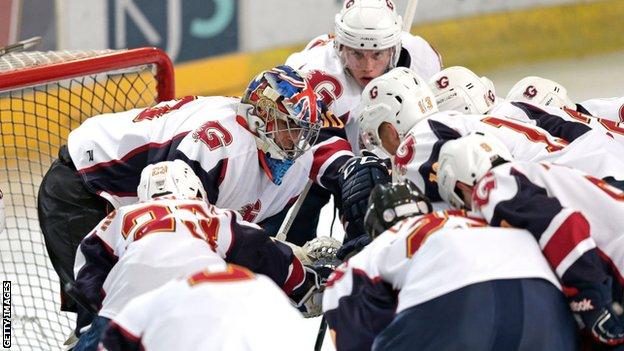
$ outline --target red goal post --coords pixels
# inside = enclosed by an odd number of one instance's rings
[[[63,342],[73,327],[73,315],[60,312],[58,279],[48,258],[37,217],[36,199],[41,179],[57,155],[59,147],[66,143],[69,132],[79,126],[85,119],[98,114],[124,111],[132,108],[153,106],[157,102],[174,99],[174,84],[173,65],[166,53],[156,48],[141,48],[128,50],[88,50],[10,53],[0,56],[0,188],[4,193],[6,228],[0,235],[0,279],[11,282],[12,330],[12,348],[23,350],[44,350],[61,349]]]

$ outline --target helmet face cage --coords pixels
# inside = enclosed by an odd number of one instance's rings
[[[319,100],[306,78],[289,66],[280,66],[261,73],[249,84],[241,103],[251,105],[252,109],[246,113],[251,130],[256,134],[258,147],[272,158],[280,160],[293,160],[299,157],[315,143],[322,124],[322,117],[326,110],[325,105]],[[285,143],[283,139],[289,139]]]

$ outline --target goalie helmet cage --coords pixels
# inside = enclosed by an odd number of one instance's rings
[[[4,193],[6,224],[6,230],[0,234],[0,269],[2,281],[11,281],[11,310],[12,347],[21,350],[48,350],[61,349],[63,343],[74,326],[74,314],[60,312],[59,283],[48,257],[37,217],[36,197],[43,176],[57,155],[59,147],[66,143],[69,132],[89,117],[104,113],[124,111],[133,108],[151,106],[158,102],[174,98],[173,66],[167,55],[158,48],[142,48],[130,50],[114,50],[22,52],[0,56],[0,188]]]

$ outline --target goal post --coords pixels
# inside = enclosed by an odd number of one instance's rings
[[[37,194],[42,178],[57,155],[59,147],[67,142],[69,132],[79,126],[85,119],[98,114],[124,111],[132,108],[153,106],[157,102],[174,99],[173,64],[164,51],[156,48],[141,48],[129,50],[99,50],[32,52],[17,52],[0,56],[0,188],[4,193],[6,228],[0,235],[0,280],[11,282],[11,313],[12,347],[21,350],[47,350],[60,349],[68,334],[74,326],[73,315],[60,312],[58,278],[49,260],[37,218]]]

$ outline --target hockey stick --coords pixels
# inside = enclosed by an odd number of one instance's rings
[[[22,51],[30,48],[40,43],[42,39],[39,35],[31,38],[20,41],[19,42],[2,47],[0,47],[0,57],[11,52]]]
[[[294,204],[287,213],[285,218],[280,227],[276,236],[276,239],[282,241],[286,241],[286,237],[289,230],[293,223],[295,218],[297,215],[302,204],[306,197],[309,190],[312,185],[313,181],[309,179],[302,192]]]
[[[325,315],[323,315],[321,321],[314,348],[314,351],[319,351],[321,350],[325,335],[328,326],[325,317]]]
[[[63,291],[73,300],[79,305],[86,310],[89,314],[93,316],[97,316],[98,312],[98,307],[91,304],[85,296],[81,292],[77,290],[75,286],[75,282],[72,276],[64,270],[61,267],[57,272],[61,281],[61,282],[65,281],[67,283],[62,283],[62,287]]]
[[[413,22],[416,10],[418,4],[418,0],[408,0],[408,1],[403,18],[403,26],[402,30],[408,32],[410,32],[411,27]]]

